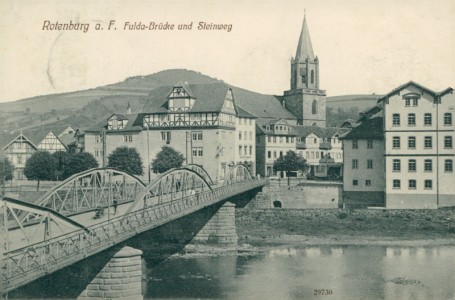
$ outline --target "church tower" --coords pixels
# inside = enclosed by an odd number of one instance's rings
[[[284,92],[283,105],[297,117],[298,125],[326,127],[326,94],[324,90],[320,90],[319,83],[319,62],[318,57],[314,55],[312,45],[305,16],[303,22],[295,57],[291,59],[291,75],[290,90]]]

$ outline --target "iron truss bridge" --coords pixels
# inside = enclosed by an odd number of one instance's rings
[[[105,168],[92,169],[72,176],[57,186],[53,187],[33,203],[3,197],[0,203],[0,224],[2,240],[1,255],[0,294],[5,294],[17,288],[111,247],[136,235],[240,194],[261,188],[266,184],[266,179],[254,179],[244,165],[236,165],[230,171],[222,184],[215,185],[205,170],[196,165],[188,165],[181,168],[169,170],[159,176],[146,186],[140,179],[120,170]]]

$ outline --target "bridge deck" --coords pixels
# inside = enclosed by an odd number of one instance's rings
[[[93,220],[94,212],[76,215],[72,218],[86,225],[88,230],[76,230],[40,243],[31,244],[8,252],[4,254],[3,265],[1,272],[1,291],[4,293],[15,289],[48,274],[56,271],[102,251],[128,239],[138,234],[197,211],[203,208],[225,200],[248,191],[262,187],[267,183],[265,179],[248,180],[225,186],[215,187],[210,191],[205,191],[201,193],[181,198],[155,206],[145,207],[127,213],[128,205],[119,205],[117,215],[111,215],[109,220],[106,220],[106,213],[102,219]]]

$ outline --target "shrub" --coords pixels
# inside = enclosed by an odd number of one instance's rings
[[[450,233],[454,233],[455,235],[455,227],[453,226],[452,226],[448,228],[448,232]]]
[[[340,212],[337,214],[337,218],[340,219],[346,219],[348,216],[349,215],[345,212]]]

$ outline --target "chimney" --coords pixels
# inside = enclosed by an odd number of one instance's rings
[[[129,101],[128,103],[127,110],[127,114],[131,114],[131,107]]]

